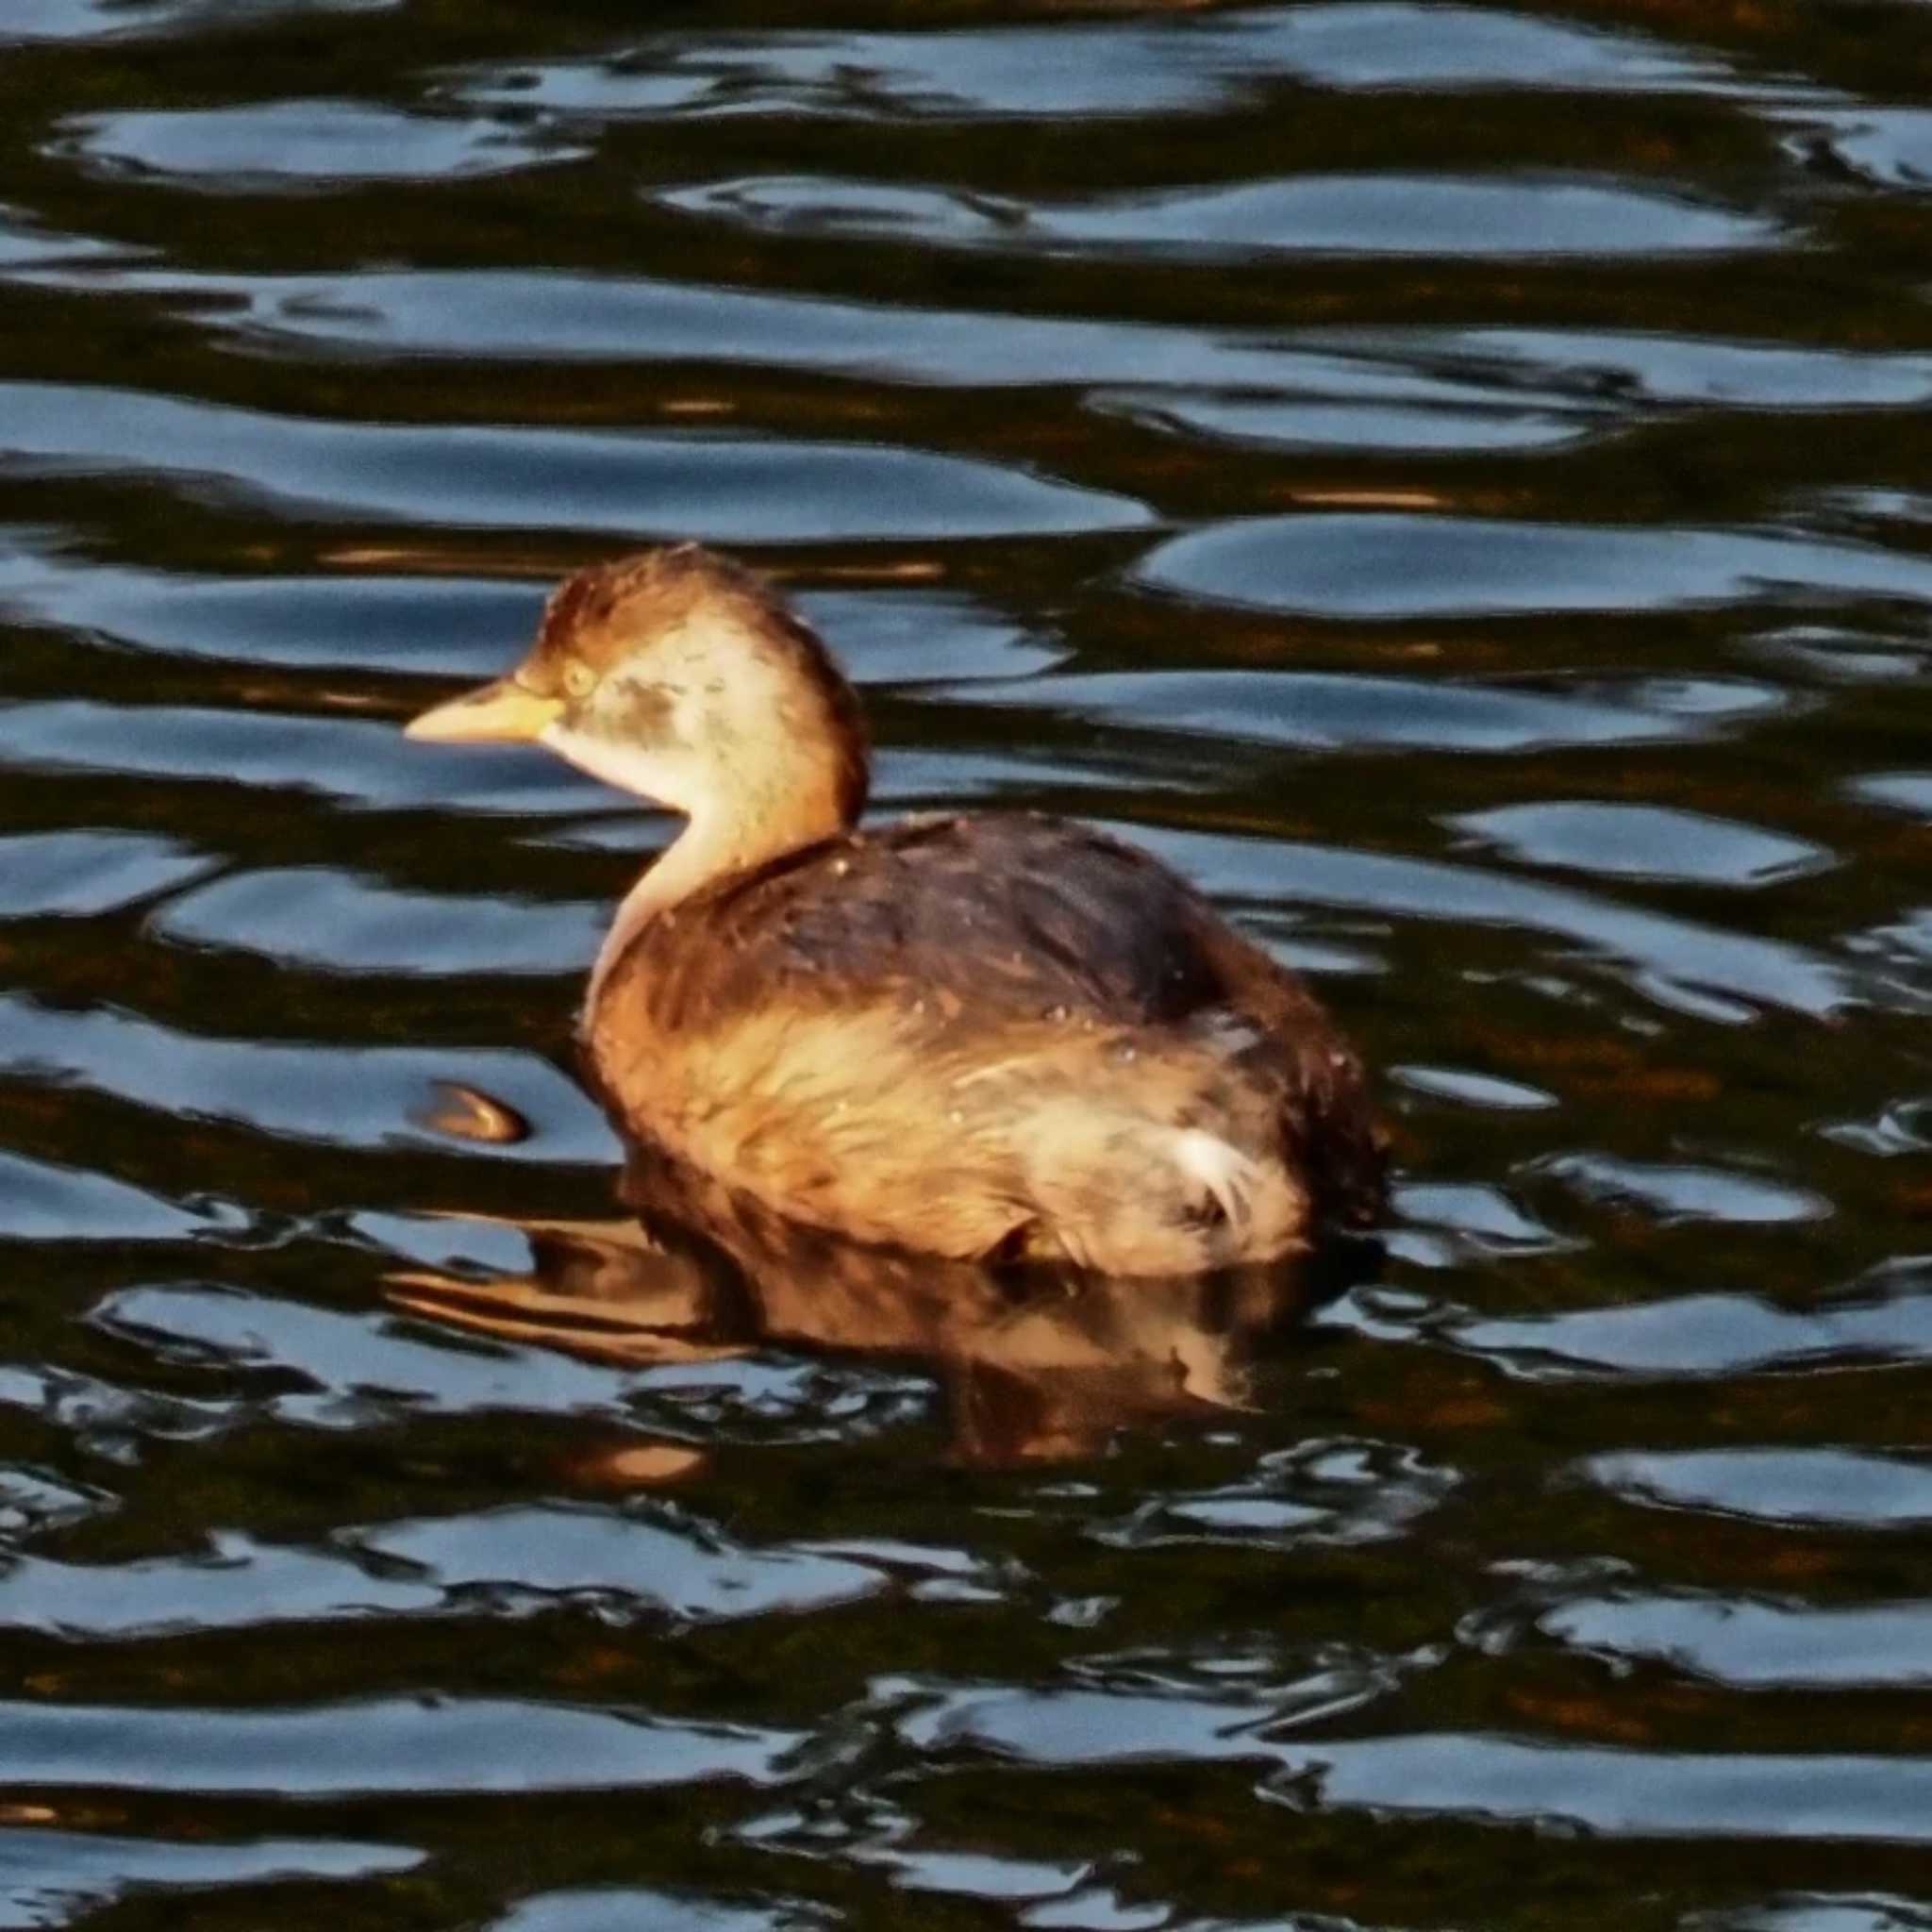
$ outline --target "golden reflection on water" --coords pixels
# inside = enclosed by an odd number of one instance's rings
[[[651,1161],[634,1158],[623,1184],[635,1219],[498,1222],[524,1234],[531,1256],[527,1271],[488,1274],[408,1268],[387,1275],[388,1297],[402,1309],[494,1337],[549,1345],[595,1361],[636,1367],[720,1359],[773,1346],[900,1359],[931,1372],[942,1391],[953,1458],[965,1464],[1007,1466],[1086,1458],[1103,1450],[1119,1430],[1237,1412],[1250,1404],[1252,1364],[1371,1258],[1365,1246],[1214,1275],[1125,1280],[1037,1269],[995,1269],[865,1246],[786,1220]],[[672,1457],[669,1475],[688,1470]]]

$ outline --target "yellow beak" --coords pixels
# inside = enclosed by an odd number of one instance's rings
[[[448,742],[494,741],[531,741],[539,739],[544,728],[563,715],[563,700],[539,694],[512,678],[505,678],[434,708],[414,718],[405,727],[405,735],[413,740]]]

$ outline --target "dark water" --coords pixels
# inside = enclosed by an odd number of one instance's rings
[[[1902,1932],[1932,1922],[1932,21],[1922,6],[1579,0],[1566,13],[1362,0],[1224,9],[645,9],[587,0],[0,0],[0,1925],[621,1928],[1695,1928],[1695,1932]],[[406,745],[401,718],[511,659],[559,572],[674,533],[734,545],[785,579],[871,689],[884,808],[995,801],[1078,811],[1146,840],[1320,986],[1383,1072],[1403,1176],[1381,1276],[1014,1297],[974,1276],[802,1250],[714,1252],[616,1218],[613,1142],[565,1071],[572,1006],[605,915],[663,825],[546,758]]]

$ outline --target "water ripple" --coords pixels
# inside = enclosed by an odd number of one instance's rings
[[[1632,1661],[1652,1660],[1720,1683],[1749,1690],[1812,1688],[1906,1688],[1932,1684],[1932,1603],[1883,1604],[1832,1609],[1685,1594],[1644,1594],[1633,1591],[1569,1602],[1545,1612],[1538,1622],[1545,1634],[1591,1654]]]
[[[1030,709],[1122,727],[1208,736],[1223,744],[1248,742],[1303,749],[1431,748],[1467,753],[1508,754],[1567,746],[1658,742],[1702,735],[1731,717],[1749,717],[1777,706],[1774,688],[1738,680],[1709,686],[1709,704],[1687,714],[1669,691],[1639,681],[1555,692],[1443,680],[1249,668],[1237,671],[1082,673],[1033,677],[1016,684],[976,684],[943,688],[934,694],[965,704],[997,706],[1008,715]]]
[[[1457,816],[1449,824],[1521,861],[1534,865],[1552,865],[1610,877],[1640,878],[1757,889],[1833,865],[1834,856],[1819,845],[1740,823],[1681,809],[1562,799],[1504,808]]]
[[[168,838],[125,831],[66,830],[0,835],[0,918],[89,917],[150,899],[205,874],[218,862]]]
[[[1791,409],[1866,409],[1921,406],[1932,397],[1932,357],[1920,353],[1679,334],[1661,329],[1641,332],[1585,328],[1536,329],[1498,326],[1458,329],[1367,330],[1348,338],[1355,347],[1407,356],[1454,376],[1508,383],[1527,397],[1570,395],[1674,408],[1692,407]]]
[[[419,808],[511,813],[584,812],[610,803],[609,791],[556,760],[532,758],[521,751],[488,751],[469,760],[425,760],[393,725],[335,716],[308,717],[272,710],[159,705],[124,707],[81,700],[0,703],[0,765],[18,771],[83,772],[315,793],[350,806],[392,809]]]
[[[1790,142],[1791,151],[1815,164],[1826,161],[1834,174],[1848,174],[1886,188],[1922,194],[1932,189],[1932,111],[1923,107],[1888,108],[1863,104],[1828,112],[1807,109]]]
[[[505,173],[579,158],[583,150],[525,141],[491,123],[410,114],[341,101],[310,100],[202,110],[132,111],[69,121],[47,151],[108,172],[125,171],[145,181],[189,185],[225,192],[324,192],[350,182],[441,181]]]
[[[504,894],[473,897],[409,892],[319,867],[242,872],[176,898],[148,921],[148,930],[170,941],[202,947],[236,948],[333,973],[441,976],[485,974],[568,974],[588,968],[610,917],[603,903],[533,902]]]
[[[1787,1308],[1747,1294],[1712,1292],[1535,1316],[1458,1319],[1444,1330],[1457,1347],[1482,1355],[1510,1374],[1532,1378],[1612,1375],[1696,1380],[1724,1378],[1769,1371],[1932,1359],[1932,1306],[1907,1287],[1904,1291],[1852,1300],[1816,1311]]]
[[[1850,788],[1855,795],[1873,803],[1908,813],[1932,823],[1932,773],[1902,773],[1877,774],[1855,780]]]
[[[606,1163],[616,1147],[599,1112],[573,1083],[534,1055],[502,1049],[347,1048],[338,1042],[286,1043],[180,1032],[125,1012],[104,1008],[63,1012],[18,995],[0,995],[6,1047],[0,1050],[0,1071],[13,1079],[76,1086],[152,1108],[171,1119],[180,1115],[242,1124],[258,1133],[349,1147],[431,1147],[485,1158]],[[435,1098],[455,1081],[496,1097],[536,1127],[531,1139],[503,1145],[456,1139],[433,1126]]]
[[[1292,900],[1438,922],[1518,926],[1564,937],[1637,967],[1632,989],[1678,1009],[1734,1024],[1752,1017],[1747,1002],[1823,1017],[1869,993],[1846,966],[1806,948],[1651,912],[1632,906],[1476,869],[1360,851],[1344,852],[1278,841],[1257,841],[1137,825],[1131,833],[1220,893],[1267,901]]]
[[[1488,181],[1441,176],[1335,175],[1139,192],[1076,202],[1019,201],[936,187],[887,185],[809,176],[758,176],[658,192],[667,207],[770,232],[893,241],[1000,252],[1227,261],[1313,254],[1485,258],[1604,258],[1745,251],[1769,247],[1781,240],[1782,225],[1769,217],[1623,184],[1557,177]]]
[[[1830,1214],[1830,1203],[1814,1191],[1775,1178],[1705,1164],[1641,1162],[1596,1152],[1547,1156],[1537,1161],[1535,1171],[1557,1177],[1583,1198],[1617,1208],[1644,1209],[1664,1224],[1707,1220],[1735,1224],[1782,1224],[1816,1219]]]
[[[210,1630],[248,1628],[274,1623],[397,1615],[437,1607],[441,1593],[425,1583],[374,1574],[336,1555],[261,1544],[249,1536],[231,1532],[215,1536],[207,1554],[196,1557],[144,1558],[102,1565],[67,1563],[33,1555],[15,1558],[0,1574],[0,1625],[66,1638],[124,1641]]]
[[[1818,1527],[1907,1531],[1932,1524],[1932,1463],[1922,1455],[1790,1445],[1780,1448],[1631,1452],[1595,1456],[1584,1467],[1591,1479],[1627,1499],[1662,1507],[1706,1511],[1759,1522]]]
[[[1296,1745],[1268,1736],[1270,1710],[1259,1704],[1084,1691],[968,1690],[951,1693],[904,1722],[908,1740],[928,1751],[972,1749],[1039,1767],[1223,1761],[1271,1764],[1270,1790],[1303,1807],[1332,1810],[1367,1807],[1384,1814],[1476,1819],[1488,1823],[1568,1823],[1607,1836],[1779,1838],[1932,1844],[1932,1759],[1823,1753],[1701,1755],[1548,1744],[1483,1734],[1401,1735]]]
[[[386,425],[278,416],[125,390],[0,381],[0,474],[67,474],[102,467],[175,478],[188,495],[237,498],[303,518],[360,514],[415,524],[681,534],[694,491],[708,500],[707,529],[720,541],[799,541],[816,539],[1058,533],[1139,527],[1152,520],[1142,505],[991,463],[909,449],[687,431],[631,432]]]
[[[18,1702],[0,1704],[12,1775],[21,1782],[92,1790],[343,1799],[404,1793],[512,1793],[658,1788],[724,1778],[773,1783],[796,1736],[758,1727],[680,1724],[635,1713],[504,1699],[371,1700],[306,1709],[141,1708]]]
[[[212,1208],[194,1213],[135,1187],[101,1174],[0,1151],[0,1241],[180,1241],[237,1223],[232,1211]]]
[[[597,1887],[550,1892],[525,1899],[489,1927],[489,1932],[815,1932],[827,1921],[793,1904],[768,1906],[729,1903],[708,1896],[630,1887]]]
[[[280,1882],[348,1880],[415,1870],[427,1855],[409,1847],[323,1840],[258,1840],[231,1842],[180,1841],[8,1825],[0,1835],[0,1926],[24,1928],[59,1925],[110,1905],[129,1893],[196,1891],[219,1887]]]
[[[1742,85],[1719,59],[1626,33],[1584,30],[1548,20],[1459,5],[1423,8],[1399,0],[1347,0],[1347,4],[1241,9],[1138,21],[969,28],[942,34],[854,31],[654,36],[608,59],[485,68],[460,81],[462,98],[579,120],[651,117],[674,113],[773,113],[929,120],[1174,115],[1237,108],[1281,83],[1342,90],[1734,91]]]
[[[1932,1909],[1924,1908],[1909,1899],[1869,1893],[1794,1893],[1759,1905],[1699,1914],[1685,1922],[1689,1932],[1925,1932],[1932,1924]]]
[[[1153,549],[1136,569],[1140,581],[1197,599],[1308,615],[1376,619],[1471,616],[1541,611],[1660,610],[1735,603],[1778,595],[1811,598],[1825,591],[1932,602],[1932,560],[1899,552],[1741,531],[1571,525],[1456,516],[1381,513],[1308,513],[1233,522],[1183,535]]]
[[[446,1591],[482,1591],[508,1596],[600,1597],[628,1607],[656,1607],[683,1622],[810,1611],[873,1595],[885,1585],[880,1571],[824,1554],[792,1549],[733,1549],[724,1539],[696,1529],[599,1511],[545,1507],[512,1507],[465,1517],[409,1521],[354,1535],[358,1546],[421,1570]]]
[[[887,1586],[881,1571],[815,1552],[734,1548],[716,1533],[592,1510],[531,1507],[342,1530],[333,1551],[266,1544],[242,1532],[218,1533],[204,1555],[84,1565],[25,1555],[0,1571],[0,1625],[77,1639],[127,1641],[192,1631],[254,1628],[273,1624],[500,1611],[524,1614],[565,1600],[594,1604],[607,1618],[659,1613],[685,1624],[810,1611],[873,1595]]]
[[[0,204],[0,271],[9,272],[141,255],[146,251],[124,249],[92,238],[58,233],[5,206]],[[6,25],[0,22],[0,42],[4,42]]]
[[[287,13],[353,14],[398,6],[398,0],[10,0],[5,17],[0,19],[0,43],[105,40],[179,33],[199,27],[265,22]]]

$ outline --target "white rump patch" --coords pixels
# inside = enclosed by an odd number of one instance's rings
[[[1222,1138],[1201,1128],[1177,1130],[1173,1139],[1173,1154],[1179,1170],[1218,1203],[1231,1230],[1244,1231],[1250,1218],[1253,1195],[1266,1177],[1261,1167]]]

